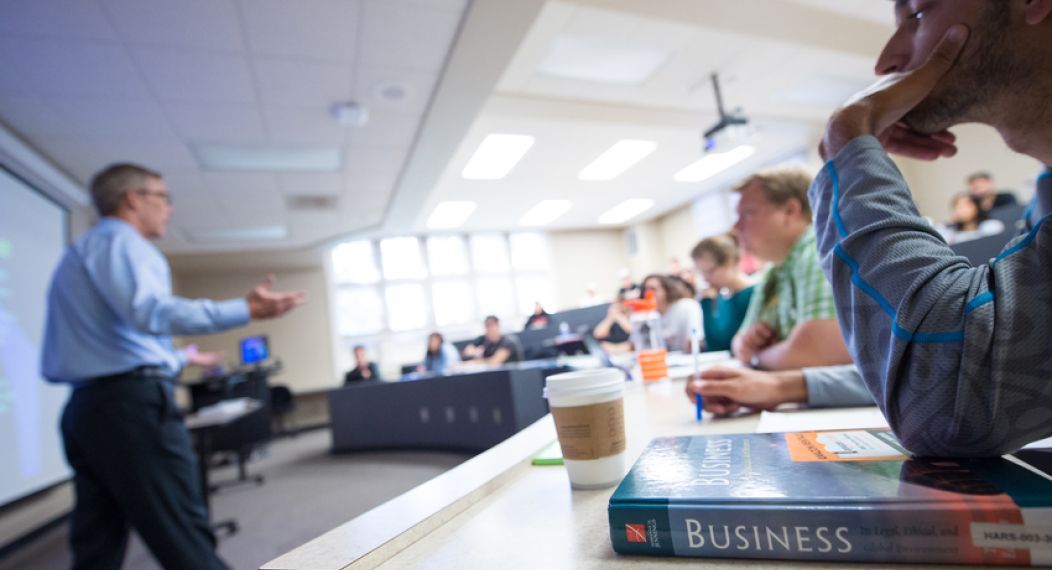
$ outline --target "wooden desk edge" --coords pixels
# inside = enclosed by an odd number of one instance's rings
[[[497,489],[520,472],[530,468],[530,458],[557,439],[554,424],[549,414],[535,423],[499,444],[445,473],[379,506],[262,566],[260,570],[296,570],[304,568],[340,570],[346,568],[375,568],[409,545],[419,540]]]

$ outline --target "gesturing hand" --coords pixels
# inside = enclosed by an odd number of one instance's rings
[[[264,280],[254,287],[246,297],[249,308],[251,319],[263,319],[279,317],[305,302],[306,298],[304,291],[280,293],[272,291],[276,278],[272,275],[268,275]]]
[[[886,75],[856,96],[833,114],[818,150],[824,160],[831,160],[853,139],[866,134],[875,135],[889,152],[923,160],[931,160],[956,155],[955,136],[947,131],[931,134],[922,134],[912,130],[902,122],[903,118],[926,99],[956,62],[969,36],[969,29],[963,25],[955,25],[950,28],[924,64],[910,71]]]

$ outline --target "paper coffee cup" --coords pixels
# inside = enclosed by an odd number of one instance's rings
[[[609,487],[618,483],[623,477],[626,445],[623,402],[624,374],[620,369],[607,368],[554,375],[547,378],[544,393],[555,421],[560,445],[572,488],[578,489],[596,489]]]

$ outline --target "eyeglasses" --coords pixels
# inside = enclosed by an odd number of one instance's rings
[[[173,203],[170,193],[162,191],[154,191],[143,189],[138,189],[134,191],[140,195],[155,196],[162,198],[170,207]]]

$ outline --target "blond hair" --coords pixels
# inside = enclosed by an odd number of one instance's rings
[[[808,197],[808,190],[813,178],[806,172],[799,169],[774,169],[755,173],[741,182],[734,188],[735,192],[740,193],[755,184],[760,187],[765,199],[772,204],[780,206],[791,200],[797,200],[801,206],[801,214],[809,220],[813,217]]]

